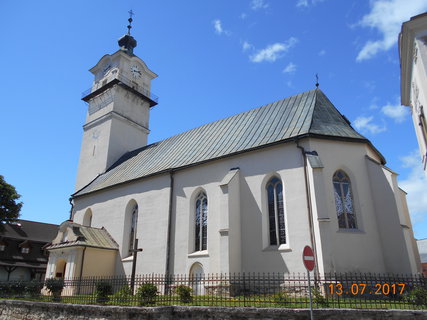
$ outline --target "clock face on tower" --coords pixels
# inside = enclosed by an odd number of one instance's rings
[[[137,79],[141,78],[142,74],[137,65],[132,65],[130,68],[131,73],[133,77],[133,78]]]

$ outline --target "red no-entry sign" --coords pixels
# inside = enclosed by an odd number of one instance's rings
[[[303,250],[303,262],[305,267],[308,271],[312,271],[314,269],[315,263],[315,259],[313,251],[311,247],[309,246],[305,246]]]

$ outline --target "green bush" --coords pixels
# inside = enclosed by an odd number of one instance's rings
[[[427,289],[419,286],[414,288],[406,295],[406,298],[407,302],[420,306],[425,305],[427,305]]]
[[[53,301],[59,302],[60,300],[61,302],[61,293],[64,287],[64,279],[60,278],[50,278],[45,280],[45,285],[49,292],[51,292],[53,297]]]
[[[155,303],[155,300],[157,296],[157,286],[151,283],[145,283],[139,287],[136,293],[139,305],[142,306],[153,304]]]
[[[113,289],[111,283],[110,283],[106,281],[100,281],[96,283],[96,287],[95,291],[96,297],[96,302],[99,303],[106,303],[109,301],[109,297],[107,297],[113,293]]]
[[[187,303],[192,302],[193,299],[192,294],[192,288],[184,285],[180,285],[175,288],[176,293],[178,294],[179,298],[182,303]]]
[[[119,303],[119,304],[126,303],[129,299],[129,298],[132,294],[132,292],[129,286],[128,285],[124,285],[121,289],[114,294],[113,297],[114,302]]]
[[[35,279],[25,283],[25,293],[31,297],[35,297],[39,296],[43,287],[43,283],[38,280],[35,280]]]
[[[322,295],[321,291],[317,288],[313,288],[312,291],[312,298],[314,302],[323,307],[328,307],[329,305],[329,304],[326,298]]]
[[[288,305],[290,303],[290,299],[289,295],[285,292],[280,292],[274,295],[273,296],[273,300],[277,305],[284,306]]]
[[[26,283],[22,281],[13,281],[9,282],[10,287],[10,291],[13,296],[20,297],[24,296],[25,292]]]
[[[0,297],[7,297],[11,295],[11,287],[9,282],[0,282]]]

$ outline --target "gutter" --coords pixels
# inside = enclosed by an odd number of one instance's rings
[[[73,212],[74,206],[73,201],[73,197],[70,197],[69,200],[69,202],[71,206],[70,211],[70,215],[69,220],[71,220],[72,222],[73,218]]]
[[[312,208],[311,193],[307,171],[308,169],[307,162],[307,158],[306,156],[307,152],[303,147],[299,145],[299,140],[295,139],[296,146],[300,149],[303,158],[304,164],[304,176],[305,182],[306,200],[307,206],[308,218],[310,233],[310,241],[315,257],[315,266],[314,270],[315,278],[316,280],[318,273],[318,260],[316,244],[314,233],[313,219]]]
[[[170,183],[169,204],[168,220],[167,233],[166,254],[165,276],[168,277],[170,272],[170,262],[171,240],[172,222],[173,204],[174,182],[174,170],[170,170],[169,172],[170,176]],[[165,291],[169,289],[167,285],[165,287]]]
[[[78,288],[77,293],[80,294],[80,286],[82,278],[83,272],[84,260],[85,256],[85,252],[87,248],[88,247],[84,247],[83,249],[81,265],[79,279],[79,284]]]

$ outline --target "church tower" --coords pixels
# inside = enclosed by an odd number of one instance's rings
[[[112,55],[106,54],[90,71],[94,76],[93,86],[84,93],[82,100],[88,103],[88,109],[84,130],[76,183],[76,191],[81,189],[95,178],[99,174],[103,173],[125,153],[146,145],[149,132],[149,118],[150,108],[157,104],[157,97],[151,94],[151,80],[157,77],[140,58],[134,55],[133,50],[137,46],[137,42],[130,34],[132,18],[129,18],[128,33],[121,37],[118,41],[120,49]]]

